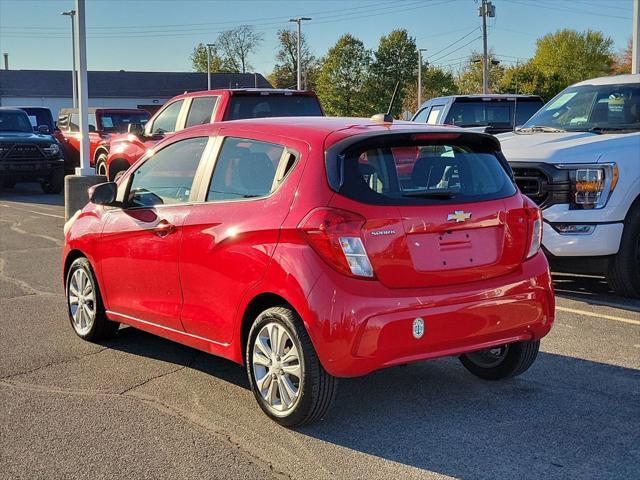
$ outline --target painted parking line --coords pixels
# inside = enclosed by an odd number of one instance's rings
[[[596,313],[575,309],[564,307],[556,306],[556,310],[565,312],[578,314],[588,316],[610,320],[616,321],[633,325],[640,325],[640,321],[638,320],[630,319],[608,315]]]
[[[64,216],[60,215],[53,214],[41,212],[38,211],[19,208],[12,205],[10,205],[0,204],[1,207],[10,208],[17,210],[35,214],[52,217],[57,218],[64,219]]]

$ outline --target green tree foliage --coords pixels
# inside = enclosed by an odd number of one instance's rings
[[[259,47],[263,39],[263,33],[255,32],[252,26],[248,25],[241,25],[241,26],[224,31],[219,34],[215,42],[215,48],[222,60],[223,67],[232,72],[241,73],[245,73],[252,69],[248,59],[251,54]]]
[[[459,72],[456,81],[459,93],[464,94],[475,94],[482,93],[482,86],[483,82],[482,77],[482,55],[478,53],[473,53],[466,64],[462,68]],[[489,92],[496,93],[500,91],[500,85],[505,69],[493,55],[492,53],[489,53]]]
[[[583,80],[610,74],[614,60],[612,49],[613,42],[611,38],[604,36],[602,32],[588,30],[581,32],[569,29],[564,29],[547,35],[537,40],[536,52],[531,60],[532,64],[540,70],[547,77],[557,77],[560,81],[562,88]]]
[[[364,48],[364,44],[358,39],[348,33],[339,38],[337,42],[328,52],[324,60],[318,76],[317,85],[317,92],[327,115],[346,116],[360,116],[369,114],[365,97],[365,85],[367,81],[368,71],[371,60],[371,53]]]
[[[192,68],[197,72],[207,72],[207,46],[203,43],[199,43],[194,49],[190,57],[192,64]],[[210,66],[212,72],[227,72],[223,65],[223,61],[213,47],[210,54],[211,56],[211,62]]]
[[[545,75],[533,62],[529,61],[521,65],[517,65],[506,69],[500,83],[500,91],[503,93],[511,93],[540,95],[545,101],[549,100],[564,88],[564,82],[557,74]]]
[[[421,100],[423,102],[435,97],[453,95],[458,93],[456,82],[453,74],[438,67],[432,66],[428,66],[425,64],[422,68],[422,93]],[[416,83],[406,88],[403,104],[403,111],[413,114],[419,106],[417,104],[417,80]]]
[[[271,84],[278,88],[296,88],[297,84],[297,31],[289,29],[282,29],[277,32],[279,44],[279,48],[276,54],[276,63],[274,69],[268,78]],[[311,52],[303,33],[301,36],[301,64],[303,87],[311,90],[315,89],[319,68],[319,62]]]
[[[387,110],[390,100],[397,82],[399,82],[399,88],[398,93],[392,114],[397,117],[401,113],[407,90],[415,85],[417,80],[417,70],[418,54],[415,41],[405,29],[398,29],[381,38],[372,63],[370,69],[367,86],[370,108],[369,114],[379,113]]]

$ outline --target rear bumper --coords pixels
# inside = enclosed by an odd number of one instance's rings
[[[323,366],[332,375],[346,377],[362,375],[389,366],[462,353],[507,343],[538,339],[548,334],[554,320],[554,298],[547,261],[540,252],[515,272],[499,278],[455,286],[419,289],[389,289],[376,282],[353,280],[328,271],[318,281],[308,297],[309,311],[304,315],[310,335]],[[424,335],[420,338],[413,337],[413,322],[418,316],[424,320]],[[344,288],[332,288],[337,285]]]

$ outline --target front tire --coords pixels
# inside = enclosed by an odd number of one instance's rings
[[[540,341],[530,341],[514,343],[462,354],[459,358],[464,367],[475,375],[483,379],[490,380],[498,380],[513,377],[521,374],[528,370],[535,360],[539,351]]]
[[[636,206],[632,208],[624,222],[624,228],[618,253],[610,259],[606,274],[607,281],[612,289],[619,295],[632,298],[640,298],[640,204],[636,201]]]
[[[69,318],[73,329],[80,338],[92,342],[113,337],[118,331],[119,323],[108,320],[105,313],[100,292],[90,263],[85,257],[79,257],[72,263],[67,274],[66,285],[66,293]]]
[[[246,364],[250,385],[256,399],[264,413],[277,423],[287,427],[298,426],[316,421],[323,417],[334,401],[337,389],[337,379],[326,372],[320,363],[310,339],[299,316],[287,307],[273,307],[264,311],[257,317],[250,330],[246,350]]]
[[[62,192],[64,185],[64,178],[65,174],[63,168],[56,168],[46,180],[41,183],[41,187],[44,192],[48,194],[58,194]]]

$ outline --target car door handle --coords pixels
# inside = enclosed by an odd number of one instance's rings
[[[176,231],[176,227],[172,224],[165,220],[161,220],[153,229],[154,234],[162,238],[167,236]]]

